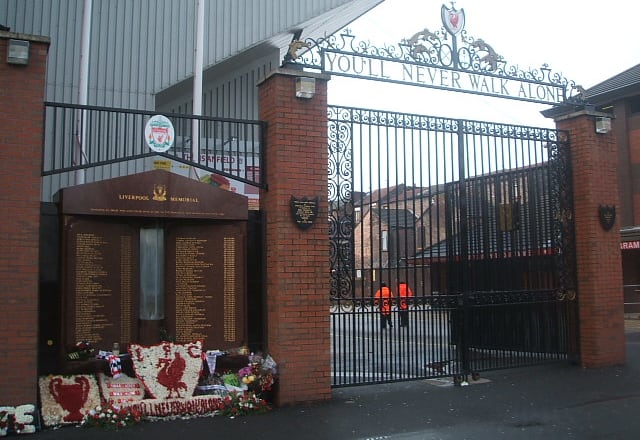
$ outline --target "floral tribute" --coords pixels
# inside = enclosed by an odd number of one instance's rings
[[[171,342],[165,342],[152,346],[147,347],[135,344],[130,345],[129,350],[136,375],[143,384],[150,396],[154,399],[182,399],[191,397],[197,385],[202,367],[203,357],[201,340],[188,344],[175,344]]]
[[[98,381],[103,400],[109,404],[115,405],[119,405],[130,402],[135,402],[141,400],[145,397],[145,389],[143,383],[139,380],[123,374],[116,378],[100,373],[98,376]]]
[[[39,379],[39,387],[41,399],[41,410],[43,423],[47,426],[80,423],[89,410],[100,405],[100,396],[98,386],[95,377],[91,375],[83,375],[61,376],[44,376]]]
[[[0,438],[10,433],[21,434],[28,434],[37,432],[34,423],[35,404],[26,404],[15,407],[3,406],[5,407],[0,407]]]
[[[246,385],[247,389],[260,395],[265,392],[271,391],[276,379],[277,370],[275,361],[268,355],[265,357],[259,354],[249,356],[249,364],[239,370],[237,374],[242,384]]]
[[[84,427],[96,427],[117,430],[135,425],[143,421],[143,417],[137,410],[115,405],[107,405],[105,406],[99,406],[90,410],[84,417],[80,425]]]
[[[222,415],[231,417],[264,412],[269,411],[271,408],[267,402],[250,392],[242,392],[240,393],[230,393],[225,396],[209,396],[207,395],[197,396],[187,399],[167,399],[161,400],[155,399],[146,399],[139,402],[127,404],[126,408],[140,414],[145,417],[201,416],[214,415]]]

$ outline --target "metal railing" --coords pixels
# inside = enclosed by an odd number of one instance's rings
[[[628,284],[623,286],[624,294],[624,313],[640,313],[640,284]]]
[[[263,165],[264,123],[259,121],[164,113],[136,110],[44,102],[44,120],[43,159],[42,170],[44,200],[62,186],[105,179],[170,165],[196,169],[201,174],[210,173],[257,187],[266,187],[262,174]],[[172,122],[174,133],[173,145],[167,151],[159,152],[151,150],[146,141],[146,124],[151,117],[160,113]]]

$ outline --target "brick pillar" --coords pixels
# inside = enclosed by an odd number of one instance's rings
[[[265,176],[268,189],[260,194],[260,205],[265,215],[266,301],[266,332],[267,348],[279,365],[280,382],[275,404],[284,405],[329,399],[331,395],[329,313],[329,264],[328,207],[327,76],[282,69],[275,72],[259,84],[260,119],[267,123]],[[303,230],[294,221],[290,206],[292,196],[296,198],[319,199],[317,219],[310,228]],[[302,76],[314,78],[316,82],[316,94],[312,99],[296,98],[296,78]]]
[[[28,403],[37,404],[38,273],[39,267],[38,255],[40,207],[40,176],[42,160],[43,120],[43,107],[47,53],[49,45],[49,38],[0,31],[0,218],[0,300],[2,315],[0,323],[0,405],[14,406]],[[9,39],[25,40],[30,42],[28,65],[18,65],[6,63]]]
[[[617,179],[617,151],[615,133],[599,134],[595,133],[595,117],[604,115],[587,108],[556,118],[557,128],[568,131],[571,146],[575,219],[578,298],[579,339],[580,361],[583,366],[589,368],[622,364],[625,362],[624,303],[620,241],[620,223],[619,218],[610,230],[606,231],[600,223],[598,209],[600,205],[616,206],[616,215],[620,214],[620,201]]]

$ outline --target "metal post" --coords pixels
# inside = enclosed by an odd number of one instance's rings
[[[80,56],[80,63],[78,104],[83,105],[87,105],[88,101],[88,88],[89,60],[91,29],[92,0],[84,0]],[[86,123],[86,110],[79,110],[77,123],[76,142],[74,156],[74,165],[81,165],[85,163],[86,153],[86,134],[87,130]],[[85,183],[85,169],[79,169],[75,171],[75,184],[81,184]]]
[[[194,76],[193,99],[193,114],[197,116],[202,116],[202,92],[203,70],[204,46],[204,0],[196,0],[196,30],[194,54]],[[191,155],[192,163],[199,163],[199,139],[200,141],[199,126],[200,120],[195,118],[192,120]],[[192,165],[191,170],[192,178],[197,179],[198,177],[195,170],[195,166]]]

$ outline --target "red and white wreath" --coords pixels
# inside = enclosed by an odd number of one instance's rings
[[[80,423],[87,412],[100,404],[100,397],[97,383],[94,376],[86,375],[58,376],[44,376],[39,378],[39,386],[42,405],[41,409],[43,422],[47,426],[53,426],[67,424]]]
[[[150,347],[134,344],[130,345],[129,352],[133,361],[134,370],[138,379],[142,381],[151,397],[156,399],[187,398],[192,396],[198,381],[202,367],[202,341],[197,341],[189,344],[176,344],[169,342],[164,342]]]

